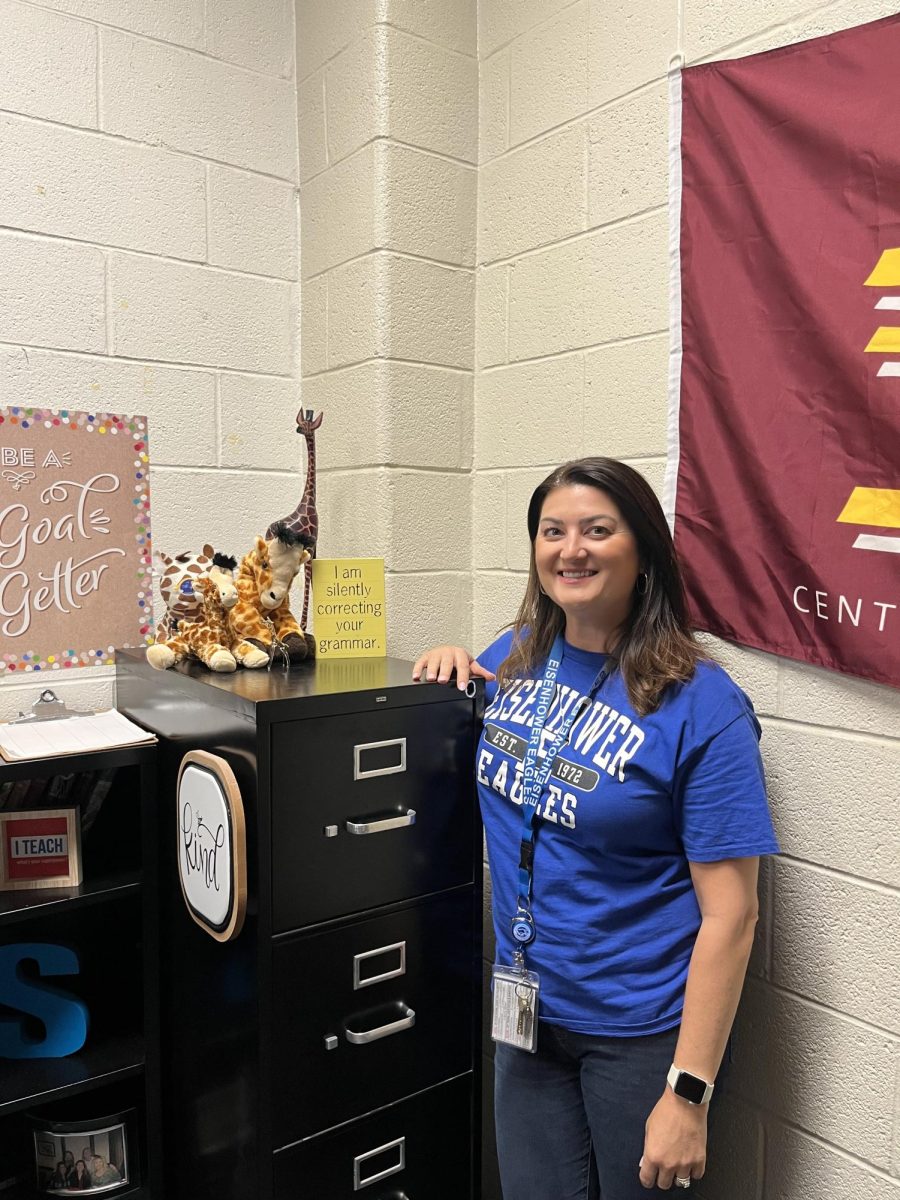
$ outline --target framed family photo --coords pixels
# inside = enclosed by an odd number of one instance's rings
[[[32,1118],[37,1189],[40,1194],[83,1196],[114,1195],[121,1191],[130,1190],[141,1182],[135,1148],[133,1110],[95,1121],[59,1122],[41,1122],[40,1118]]]

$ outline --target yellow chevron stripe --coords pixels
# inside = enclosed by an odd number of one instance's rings
[[[883,251],[876,266],[870,275],[865,281],[865,286],[880,287],[892,287],[900,285],[900,248],[891,248]]]
[[[890,353],[900,353],[900,327],[886,326],[881,326],[877,330],[865,348],[865,352]]]
[[[900,529],[900,489],[884,489],[855,487],[837,520],[840,522]]]

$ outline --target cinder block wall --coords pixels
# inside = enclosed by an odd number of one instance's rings
[[[477,119],[476,0],[338,0],[297,0],[301,199],[302,377],[304,405],[327,411],[320,437],[323,509],[322,553],[339,556],[382,555],[386,558],[390,652],[411,658],[436,640],[470,637],[471,487]]]
[[[148,414],[150,422],[152,520],[155,545],[174,552],[210,542],[240,555],[271,519],[291,510],[299,495],[302,442],[292,431],[298,396],[297,96],[293,58],[293,12],[289,0],[152,0],[61,0],[43,5],[0,0],[3,41],[0,106],[0,403]],[[0,718],[32,703],[39,685],[51,685],[78,704],[107,705],[112,701],[112,669],[90,667],[63,677],[0,672]]]
[[[752,53],[888,15],[898,4],[879,0],[817,4],[812,0],[653,0],[649,5],[628,0],[479,0],[480,105],[473,535],[474,647],[483,647],[513,614],[524,585],[528,553],[523,517],[530,489],[559,461],[585,453],[611,454],[631,462],[659,488],[665,453],[667,330],[667,118],[665,76],[670,56],[680,50],[689,62]],[[900,1200],[900,870],[897,808],[900,773],[900,697],[896,691],[720,643],[713,650],[752,697],[764,724],[764,753],[784,856],[763,873],[763,914],[739,1024],[731,1098],[715,1105],[720,1132],[706,1181],[692,1192],[709,1200],[815,1200],[834,1195]]]

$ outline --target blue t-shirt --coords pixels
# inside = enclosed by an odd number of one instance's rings
[[[632,1037],[660,1032],[679,1024],[689,961],[701,922],[688,862],[706,862],[778,852],[769,812],[759,746],[760,728],[748,698],[719,666],[701,661],[689,683],[668,686],[658,710],[642,718],[631,708],[621,676],[615,671],[604,682],[590,707],[575,721],[557,757],[536,813],[532,908],[538,936],[527,952],[528,967],[541,974],[540,1019],[584,1034]],[[486,685],[487,705],[477,759],[478,788],[491,872],[498,962],[511,963],[514,948],[509,922],[516,910],[517,872],[522,829],[522,765],[543,670],[534,678],[516,680],[499,694],[496,682]],[[590,690],[606,657],[566,645],[538,757],[572,709]],[[493,672],[508,654],[513,633],[507,631],[477,659]]]

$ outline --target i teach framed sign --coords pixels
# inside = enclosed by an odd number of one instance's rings
[[[141,646],[151,641],[152,592],[148,438],[146,417],[18,407],[0,408],[0,678],[34,672],[51,672],[92,665],[111,665],[115,646]]]

